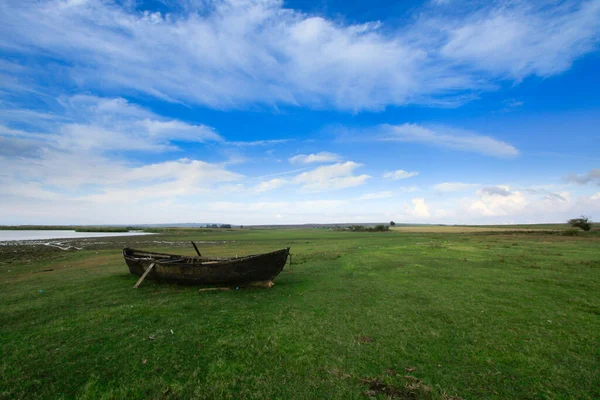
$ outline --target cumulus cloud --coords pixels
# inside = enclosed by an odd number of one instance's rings
[[[584,174],[570,174],[566,179],[568,182],[580,184],[586,184],[591,183],[595,184],[600,185],[600,169],[595,168]]]
[[[64,110],[53,118],[34,113],[8,113],[7,122],[39,127],[40,131],[27,131],[0,126],[0,154],[0,182],[6,195],[16,199],[20,203],[24,197],[36,199],[50,199],[66,201],[79,201],[87,204],[105,202],[132,203],[151,198],[167,198],[175,196],[184,196],[207,191],[214,185],[239,180],[242,175],[229,170],[222,164],[211,163],[196,159],[168,156],[170,151],[180,151],[174,142],[183,141],[202,143],[207,141],[221,143],[224,139],[210,127],[164,118],[121,98],[108,99],[91,96],[73,96],[59,100]],[[144,162],[129,160],[119,154],[133,152],[149,155],[150,161]],[[159,161],[153,162],[157,152],[162,152]]]
[[[348,162],[319,167],[313,170],[299,174],[294,178],[294,182],[302,185],[302,188],[309,191],[315,191],[331,189],[339,189],[363,185],[371,177],[365,174],[359,175],[353,175],[355,169],[362,165],[351,161]]]
[[[318,152],[320,153],[306,155],[302,154],[294,156],[289,158],[289,162],[293,164],[321,163],[326,162],[335,162],[340,160],[342,158],[337,154],[326,152]]]
[[[507,190],[507,193],[503,195],[499,195],[495,193],[481,192],[479,194],[479,199],[472,201],[468,208],[468,211],[485,216],[507,216],[518,212],[524,209],[528,203],[524,194],[519,191],[512,191]]]
[[[519,221],[530,223],[545,221],[546,222],[560,222],[566,220],[572,214],[577,215],[581,208],[588,210],[598,209],[599,204],[590,204],[587,196],[580,196],[575,199],[569,191],[551,191],[544,189],[527,189],[523,190],[504,185],[498,187],[502,190],[477,190],[474,198],[464,198],[457,210],[461,215],[466,215],[474,219],[483,219],[489,221],[500,221],[504,223]]]
[[[419,172],[410,172],[403,170],[396,170],[396,171],[384,173],[383,177],[388,179],[395,180],[405,179],[419,175]]]
[[[430,210],[424,198],[413,198],[412,201],[412,206],[406,206],[405,209],[406,214],[411,217],[422,218],[429,218],[431,214],[430,215]]]
[[[464,151],[473,152],[485,155],[499,157],[512,157],[516,156],[520,153],[516,148],[509,144],[491,137],[477,134],[472,132],[448,127],[426,127],[416,124],[405,123],[401,125],[383,125],[378,128],[381,132],[380,140],[389,141],[410,142],[428,144],[441,147]]]
[[[565,71],[579,57],[596,49],[598,38],[599,0],[555,2],[549,1],[523,2],[503,1],[466,5],[456,12],[450,7],[438,7],[433,14],[427,9],[415,11],[415,16],[399,26],[382,27],[378,21],[354,24],[307,14],[288,8],[279,0],[186,2],[187,7],[173,1],[166,12],[98,0],[76,1],[54,0],[44,2],[7,0],[0,15],[0,48],[14,53],[37,57],[41,65],[57,59],[64,62],[51,66],[70,78],[71,85],[87,89],[102,89],[105,93],[118,90],[144,94],[168,101],[198,104],[221,109],[242,107],[256,104],[268,106],[285,105],[349,110],[382,109],[387,106],[415,103],[456,105],[474,97],[473,93],[494,88],[493,82],[499,79],[519,80],[531,75],[546,77]],[[20,91],[24,81],[36,81],[48,86],[52,81],[44,70],[32,71],[10,62],[8,79],[0,79],[0,86]]]

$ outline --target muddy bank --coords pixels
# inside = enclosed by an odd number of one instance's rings
[[[0,264],[11,264],[17,262],[32,262],[40,260],[46,260],[58,257],[66,252],[73,252],[85,250],[90,250],[121,249],[125,247],[139,248],[158,247],[181,248],[190,248],[190,242],[186,240],[184,241],[176,241],[163,239],[158,235],[146,235],[142,236],[125,236],[69,239],[39,240],[0,241]],[[228,241],[196,241],[197,244],[208,244],[215,245],[228,243]]]

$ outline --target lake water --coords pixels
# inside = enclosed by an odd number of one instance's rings
[[[42,240],[55,239],[63,239],[86,238],[102,237],[129,236],[149,235],[153,233],[139,232],[117,232],[113,233],[107,232],[77,232],[73,230],[0,230],[0,241]]]

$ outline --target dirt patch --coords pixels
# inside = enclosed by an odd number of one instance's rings
[[[360,382],[368,386],[367,390],[363,391],[363,395],[368,398],[376,397],[381,395],[391,399],[409,400],[424,399],[430,399],[434,398],[431,387],[423,383],[420,379],[410,375],[403,376],[404,384],[395,384],[388,382],[381,378],[377,377],[366,377],[361,379]],[[442,393],[443,400],[463,400],[459,397]],[[393,376],[397,374],[394,370],[388,368],[387,374]],[[414,371],[415,367],[408,367],[404,369]]]
[[[404,399],[408,400],[425,398],[426,399],[431,399],[431,388],[423,383],[417,378],[410,376],[406,376],[404,386],[396,386],[381,379],[376,377],[368,377],[361,379],[361,383],[368,385],[368,390],[363,391],[363,395],[370,398],[375,397],[379,395],[383,395],[389,398],[396,399]]]
[[[361,343],[369,343],[373,342],[373,339],[371,337],[365,336],[359,336],[358,341]]]

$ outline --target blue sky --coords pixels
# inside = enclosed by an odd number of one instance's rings
[[[31,1],[6,0],[0,10],[0,224],[67,224],[209,222],[244,224],[364,222],[389,221],[416,223],[474,224],[560,222],[582,214],[600,217],[600,1],[473,1],[441,0],[395,2],[195,0],[113,1],[85,0]]]

